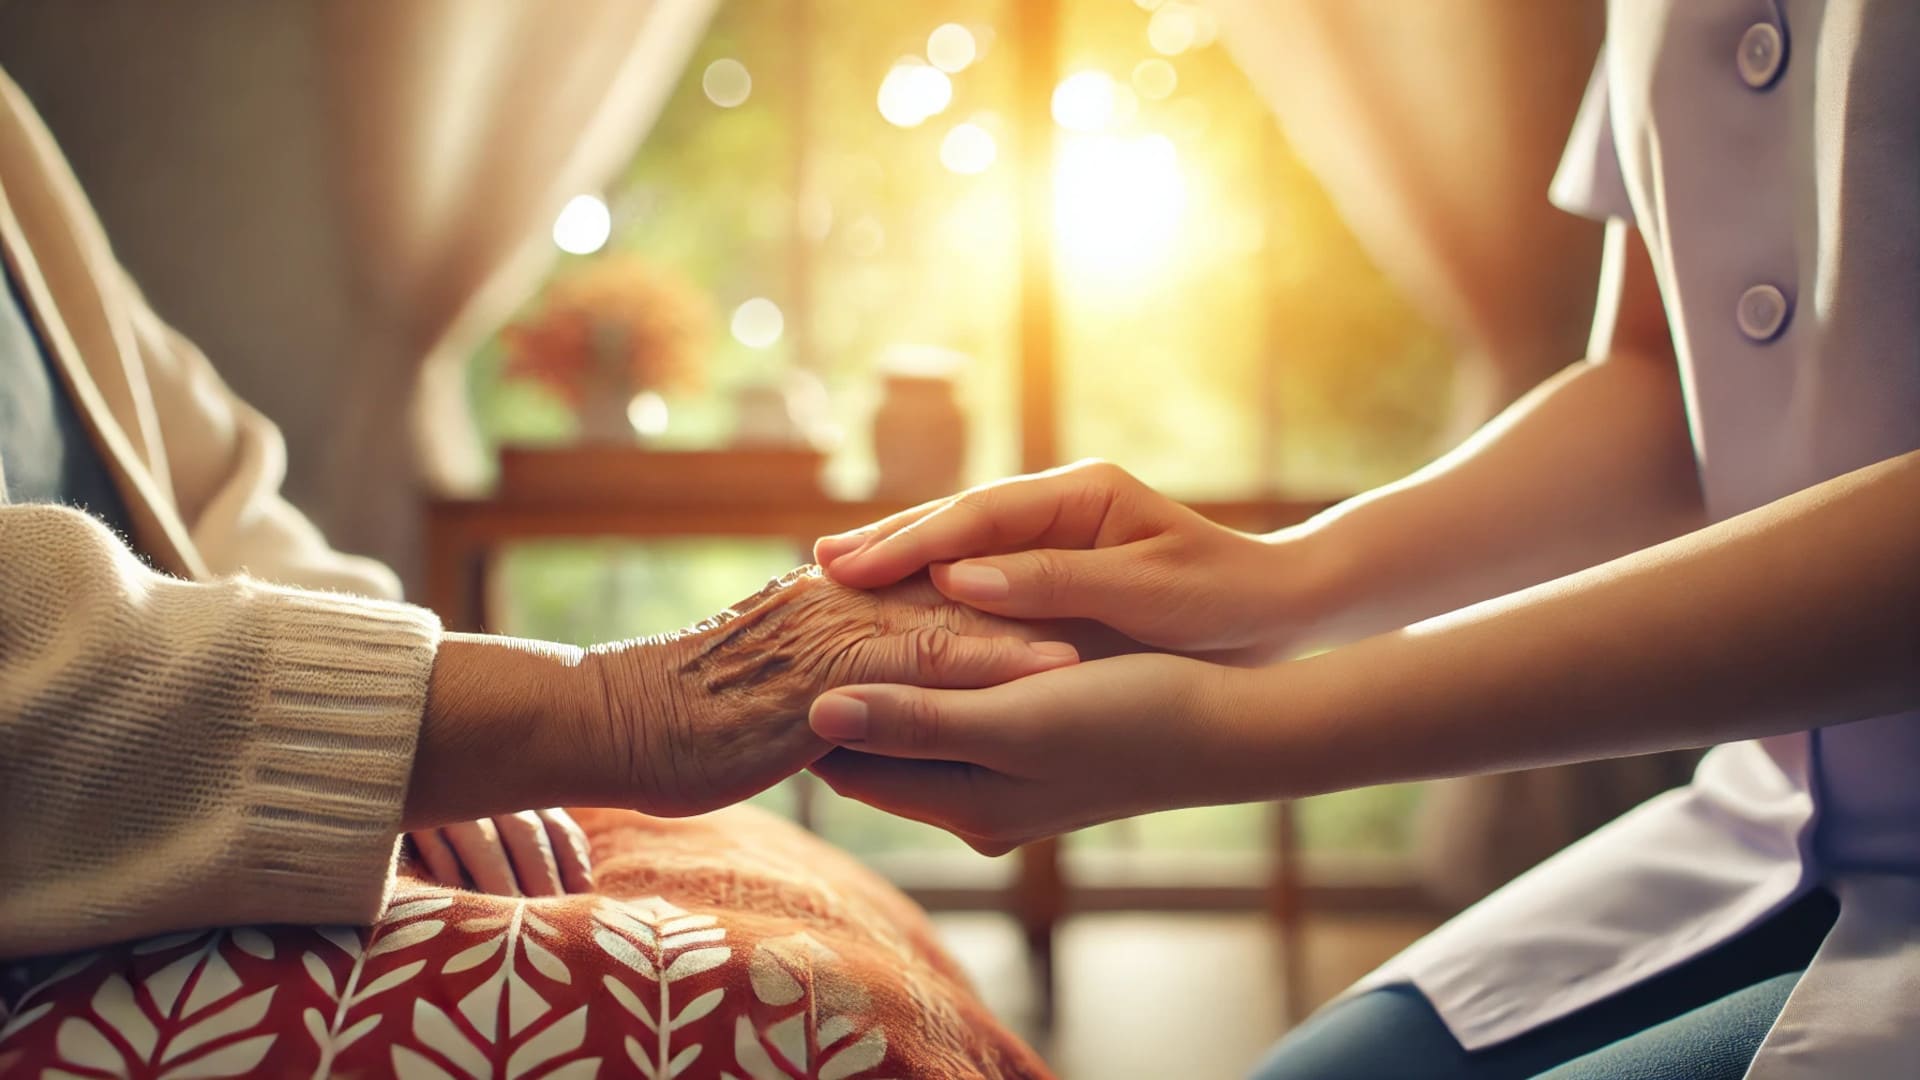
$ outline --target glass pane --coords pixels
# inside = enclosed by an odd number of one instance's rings
[[[1006,0],[876,4],[863,0],[725,0],[637,157],[605,193],[613,221],[607,251],[639,256],[681,278],[712,307],[714,334],[699,363],[700,386],[673,393],[663,447],[719,446],[734,438],[742,392],[809,374],[825,387],[825,428],[839,430],[833,473],[838,493],[861,493],[875,481],[871,420],[889,367],[951,361],[968,432],[964,480],[979,481],[1017,469],[1017,165],[1008,154],[1014,71]],[[1179,49],[1151,31],[1155,5],[1105,0],[1064,0],[1060,118],[1071,123],[1056,157],[1062,444],[1066,456],[1105,455],[1181,497],[1228,497],[1269,490],[1315,495],[1348,492],[1401,474],[1426,458],[1445,412],[1449,363],[1443,345],[1367,259],[1192,5],[1194,35]],[[685,540],[646,544],[583,542],[519,545],[504,558],[497,587],[503,626],[534,636],[587,643],[673,629],[719,609],[805,556],[780,543]],[[1091,830],[1071,842],[1081,852],[1201,852],[1254,865],[1268,856],[1269,808],[1189,810]],[[488,443],[566,441],[576,429],[566,400],[541,386],[504,376],[506,350],[497,338],[470,365],[475,410]],[[1413,789],[1383,789],[1310,800],[1299,807],[1303,843],[1316,850],[1404,851],[1410,829]],[[927,852],[1001,873],[943,833],[843,802],[821,787],[810,796],[824,833],[863,854],[916,858]],[[777,333],[735,332],[734,312],[759,299],[783,313]],[[913,91],[882,106],[895,69],[910,69]],[[604,256],[561,255],[555,281]],[[797,795],[783,787],[762,800],[792,813]]]
[[[1069,457],[1103,455],[1183,497],[1228,497],[1276,489],[1305,495],[1350,491],[1399,476],[1428,458],[1445,412],[1450,363],[1438,334],[1422,322],[1361,252],[1312,177],[1287,149],[1268,111],[1217,41],[1210,17],[1196,5],[1066,0],[1063,79],[1053,101],[1062,140],[1055,171],[1062,338],[1063,434]]]

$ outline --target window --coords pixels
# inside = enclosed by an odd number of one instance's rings
[[[912,349],[936,349],[950,361],[967,424],[966,478],[972,483],[1021,470],[1026,376],[1042,361],[1058,377],[1057,409],[1040,418],[1061,458],[1107,456],[1177,497],[1336,496],[1401,475],[1427,458],[1444,418],[1450,365],[1441,335],[1422,323],[1360,251],[1221,45],[1203,9],[1173,0],[945,0],[905,5],[841,0],[726,0],[648,141],[605,195],[613,221],[609,247],[672,268],[712,299],[719,329],[700,389],[671,397],[662,447],[724,446],[752,389],[806,379],[823,390],[837,492],[865,492],[877,470],[869,432],[881,369]],[[805,555],[787,544],[689,537],[646,545],[607,542],[524,545],[505,560],[498,587],[512,632],[582,642],[671,629],[718,609]],[[1070,869],[1089,878],[1190,880],[1207,872],[1257,881],[1272,850],[1270,807],[1224,807],[1182,812],[1091,829],[1068,842]],[[939,832],[792,786],[762,800],[810,819],[826,836],[883,864],[990,880],[1005,872]],[[1308,851],[1392,856],[1406,853],[1415,788],[1354,792],[1301,804],[1296,817]],[[482,431],[497,443],[566,440],[574,423],[565,404],[505,375],[498,341],[475,356],[470,381]],[[1022,234],[1022,183],[1037,169],[1051,169],[1051,224],[1042,237]],[[1038,290],[1055,329],[1038,358],[1020,331]],[[1022,147],[1021,123],[1036,107],[1052,111],[1053,147]],[[1050,64],[1051,101],[1023,101],[1018,91],[1032,63]],[[1058,45],[1036,59],[1024,34],[1041,11],[1049,17]],[[1052,286],[1022,278],[1032,243],[1052,262]],[[562,277],[596,255],[566,255],[554,272]]]

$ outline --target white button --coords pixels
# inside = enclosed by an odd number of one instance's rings
[[[1766,88],[1776,79],[1784,64],[1784,43],[1780,30],[1770,23],[1762,22],[1750,26],[1741,37],[1737,52],[1737,65],[1743,81],[1751,88],[1757,90]]]
[[[1739,329],[1749,339],[1757,343],[1767,342],[1778,336],[1788,321],[1789,305],[1781,290],[1770,284],[1760,284],[1747,289],[1740,298],[1737,307],[1736,318]]]

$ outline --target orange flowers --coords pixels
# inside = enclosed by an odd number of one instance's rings
[[[709,298],[677,274],[630,254],[609,254],[585,263],[553,281],[536,311],[505,329],[502,336],[509,351],[508,375],[542,382],[577,407],[592,396],[615,395],[623,402],[642,390],[675,390],[697,382],[700,362],[711,338],[712,310]]]

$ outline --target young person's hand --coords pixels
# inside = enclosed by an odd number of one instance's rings
[[[997,482],[914,508],[860,530],[817,540],[815,558],[835,581],[857,588],[882,587],[926,569],[942,595],[982,611],[1018,619],[1089,619],[1149,647],[1231,663],[1260,663],[1276,658],[1296,642],[1289,621],[1294,598],[1309,583],[1313,568],[1298,552],[1283,552],[1269,540],[1228,529],[1156,492],[1117,466],[1102,462],[1084,462],[1054,470]]]
[[[842,688],[819,697],[810,713],[814,732],[840,747],[811,766],[837,792],[880,809],[945,828],[985,854],[998,855],[1030,841],[1118,818],[1182,806],[1241,801],[1262,797],[1269,781],[1249,766],[1234,681],[1255,674],[1160,653],[1095,660],[986,689],[947,692],[894,684]]]
[[[499,896],[547,896],[591,891],[593,884],[588,839],[566,810],[550,809],[509,814],[411,832],[408,837],[428,878],[445,885],[471,888]]]

